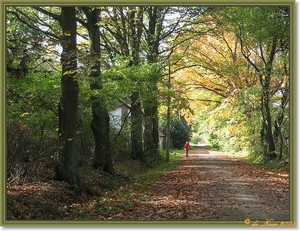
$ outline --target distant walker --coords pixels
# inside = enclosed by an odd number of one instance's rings
[[[186,157],[188,157],[188,152],[190,148],[189,142],[187,140],[185,144],[184,143],[184,148],[186,151]]]

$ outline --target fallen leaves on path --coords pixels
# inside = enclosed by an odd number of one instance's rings
[[[182,156],[178,166],[174,169],[161,174],[154,182],[150,181],[151,174],[144,173],[146,177],[137,179],[133,178],[129,179],[122,174],[117,181],[104,175],[100,176],[98,172],[89,173],[89,180],[86,184],[87,189],[83,191],[77,191],[64,182],[52,181],[45,183],[28,184],[11,186],[7,186],[7,218],[11,220],[23,219],[32,220],[36,219],[43,220],[143,220],[151,221],[164,220],[228,221],[261,220],[271,219],[278,220],[289,220],[289,177],[287,172],[276,172],[251,166],[229,155],[201,154],[201,151],[189,153],[189,157]],[[143,183],[141,179],[151,182],[149,190]]]
[[[243,221],[248,218],[261,220],[270,219],[289,220],[289,180],[288,175],[284,176],[248,165],[229,156],[223,155],[201,155],[195,153],[191,153],[188,158],[184,157],[181,161],[180,165],[174,170],[163,175],[158,180],[151,188],[145,199],[137,203],[134,210],[129,211],[125,211],[118,216],[119,219],[132,220],[215,220]]]

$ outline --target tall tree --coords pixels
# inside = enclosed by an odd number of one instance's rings
[[[78,97],[79,89],[77,79],[77,62],[76,23],[76,15],[74,7],[47,7],[43,8],[37,7],[16,7],[9,11],[12,14],[26,27],[35,34],[40,37],[32,36],[31,41],[26,46],[29,51],[35,55],[36,62],[30,65],[32,67],[25,66],[26,62],[22,62],[22,69],[27,71],[32,68],[36,72],[41,72],[46,77],[49,72],[55,70],[53,59],[58,58],[53,55],[47,57],[47,53],[50,51],[57,55],[54,46],[59,43],[62,47],[61,60],[61,89],[62,95],[58,107],[58,115],[59,119],[58,130],[58,134],[60,143],[58,153],[58,163],[56,167],[56,175],[58,179],[64,180],[74,184],[78,183],[77,165],[78,157],[76,145],[76,138],[78,114]],[[56,115],[56,110],[52,109]],[[39,38],[43,38],[42,42]],[[41,130],[41,133],[45,132]]]
[[[140,62],[140,53],[143,13],[143,7],[136,7],[132,6],[126,7],[107,7],[105,13],[105,21],[102,22],[103,28],[103,32],[101,34],[106,50],[110,52],[112,58],[117,55],[121,55],[129,58],[128,67],[138,66]],[[141,88],[134,88],[129,98],[131,105],[131,151],[133,159],[144,159],[143,140],[142,141],[143,133],[143,121],[142,106],[140,96],[141,92]],[[122,78],[118,81],[125,81]],[[132,78],[136,78],[133,75]]]
[[[192,25],[201,13],[201,7],[170,7],[152,6],[150,7],[145,7],[144,33],[143,31],[146,46],[145,48],[147,61],[150,63],[164,63],[165,65],[170,63],[169,59],[175,48],[195,35],[190,34],[182,39],[181,35],[188,31],[188,27]],[[144,123],[145,127],[144,134],[144,138],[145,152],[157,155],[158,153],[158,144],[159,140],[158,133],[158,108],[159,104],[158,99],[159,95],[158,86],[159,81],[162,79],[163,75],[162,69],[157,68],[147,80],[147,88],[148,96],[144,104]]]
[[[261,134],[266,146],[266,151],[265,155],[272,159],[276,159],[276,147],[273,132],[273,122],[271,110],[271,99],[278,89],[276,82],[276,75],[274,74],[276,57],[284,55],[289,42],[289,20],[288,9],[281,7],[254,7],[241,9],[237,15],[238,19],[233,13],[231,21],[235,27],[235,33],[240,42],[242,55],[256,72],[258,76],[262,88],[261,97],[262,130]],[[234,13],[237,9],[233,8]],[[251,35],[252,40],[248,39]]]
[[[77,163],[78,159],[76,147],[76,134],[78,118],[78,100],[79,88],[77,78],[77,68],[76,45],[77,45],[76,38],[76,14],[75,7],[62,7],[61,16],[61,21],[60,21],[62,30],[61,43],[62,48],[63,48],[61,56],[62,72],[61,84],[62,88],[62,96],[59,105],[59,136],[60,142],[59,161],[59,165],[57,169],[57,176],[58,178],[69,182],[75,185],[78,181]]]
[[[158,155],[159,151],[158,146],[159,141],[158,130],[158,89],[157,84],[162,74],[159,69],[156,73],[152,72],[153,74],[149,77],[147,85],[147,92],[149,93],[144,104],[144,123],[145,127],[144,134],[144,142],[145,152],[149,155]],[[169,8],[159,7],[147,7],[145,12],[146,12],[147,23],[145,23],[145,38],[147,45],[147,61],[150,63],[157,63],[159,60],[159,47],[161,40],[161,35],[163,27],[164,18]]]
[[[132,157],[144,161],[144,154],[142,138],[143,130],[142,108],[140,96],[141,92],[137,90],[132,93],[130,97],[131,103],[131,141]],[[131,52],[132,62],[129,64],[133,66],[138,66],[140,62],[140,49],[142,29],[143,11],[143,7],[129,7],[129,44],[131,48]]]
[[[100,47],[99,32],[99,26],[97,25],[99,18],[94,14],[99,14],[98,9],[94,7],[88,8],[86,6],[85,10],[87,22],[81,19],[80,14],[76,14],[76,20],[86,27],[89,32],[89,37],[82,36],[90,40],[90,52],[91,59],[90,76],[93,77],[91,83],[90,87],[95,94],[91,95],[92,100],[93,116],[92,126],[94,133],[96,146],[94,167],[96,168],[100,167],[109,172],[113,173],[112,161],[111,158],[108,127],[109,127],[109,118],[108,113],[101,98],[96,92],[101,88],[100,56],[100,49],[96,46]],[[59,14],[61,9],[57,7],[33,7],[40,12],[39,14],[44,20],[37,19],[33,20],[24,14],[23,9],[18,11],[18,17],[31,28],[45,35],[52,44],[57,44],[59,37],[62,33],[58,31],[59,27],[56,26],[57,22],[61,22],[62,18]],[[103,128],[100,137],[99,126]],[[33,17],[38,14],[32,14]],[[90,9],[96,9],[95,11]],[[24,19],[21,17],[27,17]]]
[[[289,115],[282,115],[288,101],[288,76],[289,72],[288,55],[288,26],[289,22],[288,9],[280,7],[218,7],[209,9],[202,19],[208,21],[206,26],[210,26],[214,29],[206,35],[202,35],[193,41],[184,58],[182,64],[190,63],[195,66],[180,74],[187,76],[185,85],[187,90],[199,89],[203,92],[209,92],[218,96],[218,100],[208,99],[203,93],[200,100],[206,103],[210,102],[215,104],[216,108],[210,115],[218,116],[221,127],[227,128],[226,132],[229,137],[234,135],[241,138],[242,134],[237,134],[243,129],[235,129],[243,127],[246,131],[245,126],[253,126],[247,129],[249,133],[248,142],[253,143],[251,133],[257,132],[257,122],[259,113],[261,114],[262,126],[262,144],[255,147],[265,147],[265,157],[270,158],[275,158],[276,144],[275,146],[276,137],[280,138],[280,128]],[[273,116],[279,111],[274,125]],[[283,143],[283,140],[277,142]]]
[[[109,132],[109,116],[104,99],[98,92],[102,89],[101,77],[100,60],[100,29],[99,31],[100,10],[96,7],[82,7],[85,14],[88,22],[84,25],[88,28],[90,47],[90,72],[91,82],[90,87],[94,94],[91,96],[92,106],[92,111],[93,119],[91,123],[91,127],[93,131],[94,135],[95,143],[95,152],[94,154],[95,158],[94,165],[93,163],[94,168],[101,168],[105,171],[113,174],[115,173],[112,162],[111,153],[111,148]]]

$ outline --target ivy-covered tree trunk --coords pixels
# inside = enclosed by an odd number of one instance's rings
[[[56,170],[57,178],[71,183],[72,184],[76,184],[78,180],[77,166],[78,156],[76,148],[76,132],[78,117],[78,100],[79,86],[76,78],[77,72],[76,42],[76,28],[75,7],[62,7],[61,18],[62,36],[61,41],[61,45],[63,49],[61,54],[62,72],[61,84],[62,90],[62,96],[59,105],[59,138],[60,142],[59,159],[59,164]]]
[[[95,90],[91,97],[92,103],[92,112],[93,118],[91,122],[91,127],[93,131],[95,142],[95,152],[94,154],[95,158],[93,166],[95,168],[100,168],[104,171],[114,175],[115,171],[113,165],[111,155],[111,148],[109,130],[109,115],[107,110],[105,104],[103,97],[98,93],[97,94],[98,90],[102,89],[101,77],[100,60],[100,33],[98,24],[100,15],[100,10],[96,8],[92,9],[85,6],[83,9],[87,17],[88,23],[87,27],[89,32],[90,43],[91,69],[90,75],[92,83],[90,85],[91,90]]]

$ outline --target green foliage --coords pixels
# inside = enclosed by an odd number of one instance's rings
[[[208,143],[211,147],[212,150],[216,150],[216,151],[220,150],[220,138],[212,133],[211,132],[208,136]]]
[[[130,127],[128,121],[127,121],[123,127],[121,131],[112,126],[110,126],[110,133],[111,143],[112,157],[114,161],[118,162],[131,159],[131,155],[130,136]]]
[[[153,63],[153,64],[145,62],[141,63],[137,66],[130,66],[131,58],[123,56],[116,56],[113,61],[112,69],[103,70],[102,74],[103,78],[103,89],[101,90],[102,94],[106,97],[107,101],[112,102],[116,102],[120,99],[129,102],[130,95],[134,92],[142,92],[140,100],[143,102],[152,102],[148,99],[152,99],[153,95],[159,95],[159,93],[155,87],[155,83],[152,83],[154,79],[161,77],[161,65],[158,63]],[[109,109],[116,105],[110,103],[111,104],[107,105]]]
[[[158,55],[152,60],[145,61],[152,52],[147,36],[151,36],[143,30],[139,64],[133,65],[133,57],[117,55],[119,49],[118,42],[112,34],[107,33],[107,40],[112,42],[102,47],[101,60],[102,89],[92,91],[89,86],[95,82],[99,83],[99,79],[89,77],[92,61],[90,57],[88,40],[78,42],[78,61],[79,65],[76,78],[80,85],[79,104],[78,142],[76,146],[79,151],[81,164],[91,165],[93,157],[94,138],[90,128],[91,114],[91,96],[95,94],[101,98],[103,104],[110,112],[120,100],[129,102],[132,92],[140,92],[139,100],[144,108],[158,105],[165,106],[171,97],[171,108],[198,113],[193,125],[193,131],[207,139],[213,149],[226,150],[244,154],[245,153],[259,157],[264,151],[260,133],[261,125],[261,100],[262,90],[253,67],[243,60],[240,47],[234,35],[239,37],[249,52],[258,51],[251,54],[251,58],[260,69],[265,63],[260,59],[259,52],[267,59],[274,35],[278,38],[277,51],[272,67],[270,106],[274,133],[275,120],[284,114],[280,127],[283,140],[276,138],[277,153],[282,146],[283,158],[289,157],[290,131],[289,105],[282,108],[283,88],[289,89],[289,15],[286,7],[219,7],[208,11],[210,20],[217,24],[217,28],[209,28],[209,38],[222,43],[211,43],[210,47],[205,45],[209,40],[202,41],[202,46],[189,50],[191,38],[197,40],[196,34],[200,31],[199,36],[204,36],[204,31],[208,28],[202,23],[204,10],[195,11],[200,23],[188,26],[191,33],[184,33],[184,38],[171,29],[175,25],[185,28],[185,23],[190,24],[189,13],[186,8],[158,8],[159,14],[154,35],[166,38],[166,50],[172,50],[181,44],[184,49],[169,58],[174,64],[171,71],[182,68],[180,60],[184,60],[184,65],[199,65],[194,69],[190,69],[187,75],[172,73],[171,90],[168,83],[164,57]],[[58,20],[31,7],[8,7],[6,17],[7,22],[6,33],[7,46],[6,53],[7,72],[6,85],[7,96],[6,105],[6,113],[8,156],[8,162],[40,159],[57,155],[58,143],[57,131],[58,121],[57,107],[61,93],[60,83],[61,75],[58,45],[61,29]],[[129,124],[119,133],[111,127],[112,155],[116,161],[130,156]],[[190,139],[190,127],[183,118],[174,118],[171,122],[171,134],[174,147],[181,149],[185,141]],[[122,21],[114,22],[106,13],[105,20],[100,22],[103,27],[101,33],[105,34],[107,28],[113,28],[116,33]],[[191,87],[193,94],[200,90],[196,97],[190,100],[187,90],[192,84],[187,77],[194,72],[198,72],[200,77],[194,80],[198,83],[197,88]],[[60,15],[61,7],[41,7],[56,16]],[[121,17],[116,8],[103,7],[103,11],[110,12],[113,17]],[[88,38],[87,30],[78,25],[78,32]],[[180,12],[182,16],[166,19],[164,14],[171,15],[176,12]],[[189,107],[197,97],[204,101],[200,104]],[[213,49],[214,55],[225,59],[214,59],[207,55]],[[183,25],[177,21],[180,17],[187,18]],[[86,21],[82,13],[78,10],[78,17]],[[165,123],[162,119],[161,129],[165,131]],[[174,43],[167,39],[175,35]],[[117,8],[124,13],[128,11],[124,8]],[[191,142],[197,142],[198,137],[193,137]],[[197,54],[202,54],[201,59],[197,59]],[[124,25],[125,32],[130,25]],[[124,37],[124,44],[130,38]],[[104,25],[109,20],[110,27]],[[168,30],[163,30],[165,24]],[[237,59],[231,60],[231,55]],[[160,117],[166,117],[163,112]],[[24,169],[18,170],[24,174]],[[185,58],[188,53],[191,57]]]
[[[25,173],[27,170],[26,161],[36,166],[42,161],[47,161],[52,163],[57,156],[58,146],[58,111],[57,109],[61,92],[60,82],[61,76],[60,72],[44,75],[43,71],[29,74],[21,79],[17,79],[15,75],[7,75],[6,81],[7,97],[6,103],[7,141],[7,159],[11,168],[10,172],[11,176],[15,175],[10,181],[16,180],[16,173],[21,172]],[[79,97],[79,120],[77,130],[78,140],[76,146],[80,155],[79,160],[80,164],[90,164],[93,157],[92,152],[94,140],[90,127],[91,115],[89,85],[80,78],[78,78],[81,85],[81,89]],[[24,174],[23,180],[19,180],[20,183],[25,180],[29,180],[29,175]],[[35,172],[33,176],[39,176]]]
[[[44,78],[44,73],[34,73],[20,79],[16,79],[16,77],[11,75],[7,75],[6,82],[6,89],[7,93],[6,108],[7,138],[7,147],[8,177],[10,183],[24,183],[28,180],[33,180],[37,181],[42,175],[50,170],[42,170],[43,162],[52,163],[54,155],[58,148],[58,138],[57,134],[58,116],[57,112],[58,98],[56,97],[60,91],[60,79],[57,72]]]
[[[42,153],[51,151],[55,147],[51,147],[44,146],[46,141],[55,140],[57,139],[57,133],[56,129],[58,121],[57,112],[58,98],[55,96],[59,94],[60,88],[60,81],[57,74],[51,75],[44,77],[43,74],[31,74],[22,80],[16,81],[15,77],[11,76],[7,78],[6,86],[8,94],[6,107],[7,115],[7,125],[12,126],[8,131],[8,135],[11,142],[18,137],[14,133],[17,131],[14,129],[22,129],[18,131],[24,131],[23,138],[27,137],[30,141],[31,145],[26,145],[26,150],[18,151],[19,154],[27,152],[34,156]],[[9,156],[14,154],[9,152]],[[7,150],[12,151],[12,148]]]
[[[290,129],[285,122],[289,120],[288,106],[283,103],[288,101],[287,97],[289,73],[289,52],[288,48],[289,40],[289,19],[288,8],[275,6],[255,7],[217,7],[209,10],[209,19],[213,19],[217,26],[211,39],[224,39],[226,46],[235,56],[231,62],[216,60],[217,64],[212,66],[211,58],[207,64],[208,71],[216,69],[216,75],[222,74],[216,83],[218,87],[227,85],[224,79],[234,84],[229,84],[226,88],[230,93],[224,95],[224,99],[220,99],[221,104],[216,106],[203,117],[204,109],[202,115],[194,121],[194,130],[206,136],[213,147],[236,153],[260,156],[266,152],[266,141],[261,132],[263,117],[266,118],[266,110],[270,110],[270,122],[276,145],[277,153],[282,152],[283,157],[289,155],[288,146],[288,136],[286,132]],[[227,56],[225,50],[214,40],[213,46],[220,55]],[[202,82],[208,90],[212,81],[207,83]],[[199,45],[200,52],[206,52]],[[279,121],[279,129],[274,125]],[[207,76],[202,74],[200,81]],[[206,59],[201,57],[200,62]],[[199,52],[193,52],[194,56]],[[268,107],[264,106],[267,101]]]
[[[211,113],[205,114],[204,113],[194,121],[193,127],[194,131],[203,135],[214,150],[221,150],[228,151],[242,155],[255,156],[256,159],[263,155],[264,151],[260,132],[261,126],[260,101],[261,89],[257,86],[253,86],[253,87],[242,90],[235,97],[223,102],[223,104],[215,108]],[[276,103],[276,98],[274,97],[271,111],[274,119],[280,111],[280,109]],[[290,128],[284,123],[281,128],[283,129],[284,137],[288,137],[286,133]],[[284,145],[283,152],[283,157],[289,156],[288,147]],[[285,111],[285,115],[288,117],[288,111]],[[278,145],[278,151],[280,146]]]
[[[11,73],[13,73],[19,76],[25,75],[31,72],[42,73],[46,76],[50,73],[60,70],[58,69],[59,62],[59,55],[55,47],[59,42],[59,38],[54,34],[57,33],[60,27],[58,21],[54,20],[43,14],[38,14],[36,10],[31,7],[15,7],[9,6],[7,9],[7,18],[6,37],[7,45],[6,49],[7,55],[6,57],[7,61],[7,70]],[[57,13],[54,7],[50,11]]]
[[[195,135],[197,136],[193,136],[191,139],[191,143],[196,144],[200,141],[200,139],[199,135]]]
[[[184,118],[185,117],[179,116],[181,117],[175,117],[171,118],[170,123],[170,134],[172,145],[173,148],[182,149],[185,142],[190,140],[191,136],[191,129]],[[166,121],[161,120],[159,126],[161,130],[165,133],[166,131]]]

